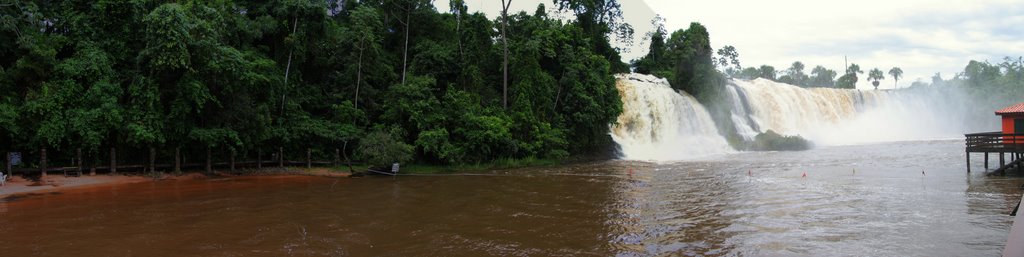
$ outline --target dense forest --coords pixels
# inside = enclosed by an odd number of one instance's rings
[[[479,12],[470,12],[462,0],[450,0],[450,9],[438,11],[430,0],[194,0],[172,1],[140,0],[74,0],[12,1],[0,5],[0,151],[22,151],[27,158],[45,147],[56,161],[67,160],[78,148],[85,153],[86,164],[106,159],[109,148],[117,148],[123,158],[144,159],[143,149],[156,148],[164,161],[177,150],[201,160],[211,148],[222,159],[227,151],[250,157],[258,150],[267,153],[282,147],[296,156],[304,156],[307,148],[324,157],[341,148],[347,156],[377,164],[401,161],[442,164],[528,158],[558,158],[607,151],[611,145],[607,127],[622,110],[612,74],[629,70],[610,41],[631,33],[616,0],[553,0],[550,9],[540,4],[534,13],[508,13],[508,4],[500,16],[492,19]],[[549,16],[549,12],[567,13],[571,21]]]

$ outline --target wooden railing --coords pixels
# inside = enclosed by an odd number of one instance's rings
[[[48,166],[47,152],[45,148],[40,149],[38,163],[29,167],[12,167],[11,162],[12,155],[7,153],[5,157],[0,157],[0,161],[4,167],[0,171],[7,175],[18,173],[25,174],[33,173],[46,175],[47,172],[63,172],[67,174],[72,172],[80,174],[86,169],[91,173],[98,171],[108,171],[112,173],[124,172],[137,174],[140,172],[167,171],[179,172],[183,169],[197,170],[204,169],[209,173],[215,168],[223,168],[235,172],[237,168],[253,168],[260,169],[264,167],[276,167],[280,168],[302,166],[309,168],[313,166],[336,166],[342,164],[341,153],[340,149],[334,149],[333,160],[314,159],[313,148],[307,148],[304,160],[290,156],[286,156],[283,148],[279,147],[276,155],[268,156],[261,151],[257,150],[256,155],[256,160],[246,159],[253,156],[238,156],[242,159],[238,161],[233,153],[224,155],[230,156],[228,160],[215,160],[208,151],[204,162],[184,162],[181,157],[180,152],[175,151],[173,162],[158,162],[155,150],[151,147],[148,164],[137,159],[119,162],[116,157],[117,149],[111,148],[110,163],[91,162],[91,165],[86,165],[81,162],[81,152],[77,151],[71,162],[62,162],[52,166]],[[322,158],[330,151],[325,151],[318,155]],[[200,156],[194,159],[205,159]],[[267,160],[263,157],[272,157]],[[295,160],[287,159],[293,157]]]
[[[966,150],[969,152],[1024,152],[1024,134],[1006,134],[999,132],[987,132],[983,133],[965,134],[966,140]]]

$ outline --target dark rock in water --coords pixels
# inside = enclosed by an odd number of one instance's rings
[[[759,151],[798,151],[810,149],[812,145],[809,141],[799,136],[785,136],[777,133],[771,130],[769,130],[754,137],[754,141],[750,145],[750,150]]]
[[[366,175],[365,172],[357,172],[359,171],[351,173],[348,177],[364,177]]]

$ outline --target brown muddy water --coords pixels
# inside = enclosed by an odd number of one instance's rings
[[[0,256],[640,256],[663,255],[825,256],[991,256],[1000,254],[1011,224],[1009,213],[1021,196],[1024,179],[1018,176],[984,176],[980,171],[980,155],[975,158],[975,173],[965,173],[962,141],[928,141],[830,147],[801,152],[737,153],[693,161],[666,163],[611,161],[555,167],[497,171],[461,176],[427,176],[344,178],[286,176],[151,182],[73,190],[0,201]]]

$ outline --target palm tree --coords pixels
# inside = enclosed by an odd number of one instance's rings
[[[872,80],[872,85],[874,86],[876,90],[880,82],[878,81],[884,79],[884,73],[880,70],[878,68],[874,68],[868,72],[868,80]]]
[[[895,81],[894,84],[894,88],[898,88],[898,86],[897,84],[900,77],[902,77],[903,71],[898,67],[894,67],[888,71],[888,74],[892,76],[892,77]]]
[[[846,74],[853,74],[858,73],[862,74],[865,73],[861,70],[859,65],[855,64],[850,64],[848,68],[847,66]]]

